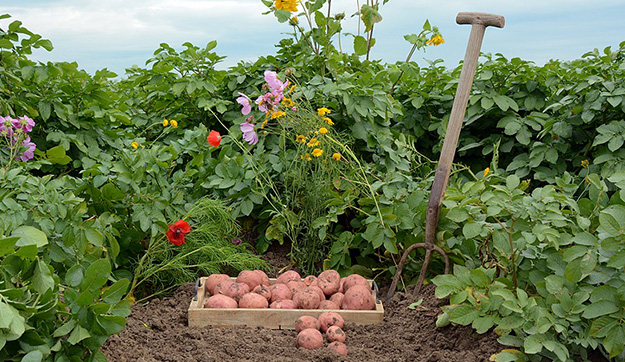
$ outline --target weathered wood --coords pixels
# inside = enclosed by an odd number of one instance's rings
[[[436,229],[439,221],[441,205],[448,182],[464,117],[470,94],[486,26],[495,26],[501,28],[505,25],[505,17],[495,14],[468,12],[462,12],[457,15],[456,20],[458,24],[472,24],[470,36],[454,101],[450,115],[440,156],[433,183],[426,214],[425,242],[422,247],[426,249],[425,259],[415,289],[415,293],[419,294],[431,257],[432,250],[439,252],[446,260],[446,273],[448,273],[448,258],[444,250],[435,245]],[[388,292],[386,300],[390,299],[394,293],[396,285],[402,271],[403,263],[400,263]],[[408,255],[415,248],[408,248],[400,260],[405,261]]]
[[[384,317],[384,309],[382,304],[376,297],[376,309],[363,311],[353,310],[320,310],[253,308],[231,308],[215,309],[203,308],[204,301],[209,296],[205,292],[205,283],[206,277],[202,277],[200,281],[197,300],[192,300],[188,310],[188,326],[193,327],[218,326],[233,326],[237,325],[258,326],[273,329],[294,329],[296,320],[300,317],[306,315],[317,317],[324,312],[331,311],[340,313],[346,323],[363,325],[381,323]],[[275,284],[275,278],[270,279],[271,284]]]

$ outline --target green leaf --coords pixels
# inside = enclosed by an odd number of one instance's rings
[[[613,358],[617,356],[622,353],[625,347],[625,327],[621,325],[616,325],[608,332],[602,344],[609,353],[609,357]]]
[[[603,316],[594,320],[591,325],[590,331],[590,335],[594,337],[601,338],[605,337],[611,328],[618,323],[618,320],[612,317],[608,316]]]
[[[619,309],[617,305],[612,301],[605,300],[601,300],[586,306],[582,315],[582,317],[588,319],[592,319],[596,318],[600,316],[606,315],[617,312]]]
[[[446,313],[441,313],[437,318],[436,323],[436,327],[440,328],[449,325],[450,323],[449,315]]]
[[[21,362],[41,362],[43,358],[43,355],[41,351],[37,350],[33,350],[25,355],[24,356],[21,360]]]
[[[520,183],[520,178],[515,175],[511,175],[506,178],[506,185],[508,189],[513,190],[517,188],[518,187]]]
[[[417,301],[412,303],[408,306],[408,309],[414,310],[415,308],[423,303],[423,298],[421,298]]]
[[[0,299],[0,329],[6,329],[10,326],[14,316],[14,308],[12,307],[8,304],[3,301],[5,300]]]
[[[113,304],[119,302],[127,292],[130,281],[127,279],[121,279],[115,283],[103,292],[102,298],[105,302]]]
[[[54,164],[66,165],[73,160],[70,157],[66,155],[66,150],[60,145],[47,149],[46,154],[46,160]]]
[[[38,247],[44,246],[48,244],[48,240],[46,234],[40,230],[30,226],[22,226],[13,231],[11,235],[13,237],[18,237],[19,239],[15,244],[15,246],[19,247],[27,245],[34,245]]]
[[[459,223],[463,222],[469,218],[469,214],[467,210],[463,208],[459,207],[455,207],[451,209],[450,209],[448,213],[446,215],[447,218],[455,222]]]
[[[70,319],[69,321],[58,328],[53,332],[53,337],[57,338],[68,334],[73,330],[77,323],[78,322],[74,319]]]
[[[524,351],[529,354],[537,354],[542,351],[543,346],[542,343],[544,340],[544,336],[543,336],[539,334],[532,334],[527,337],[524,342]]]
[[[494,324],[494,320],[492,316],[488,315],[486,316],[477,318],[473,321],[472,326],[477,332],[477,333],[482,334],[487,332]]]
[[[354,52],[358,55],[365,55],[367,52],[367,43],[366,39],[362,36],[355,36],[354,39]]]
[[[490,279],[483,270],[479,269],[474,269],[470,271],[471,280],[476,286],[484,288],[488,286],[491,282]]]
[[[102,247],[103,245],[104,237],[101,232],[95,229],[90,227],[85,229],[85,236],[87,240],[88,241],[92,244],[98,247]]]
[[[88,330],[84,328],[79,325],[77,325],[71,333],[68,339],[67,338],[67,342],[73,345],[74,345],[83,340],[87,338],[91,337],[91,335]]]
[[[467,325],[473,322],[478,316],[478,311],[473,306],[467,305],[461,305],[452,309],[447,312],[450,318],[450,321],[462,325]]]
[[[106,282],[111,272],[111,266],[108,260],[104,259],[99,259],[93,263],[88,267],[86,271],[83,279],[81,283],[80,290],[84,291],[87,290],[94,290],[102,287]]]
[[[467,239],[471,239],[476,237],[480,235],[482,229],[482,225],[478,223],[471,221],[472,222],[467,222],[463,227],[463,234]]]
[[[32,284],[35,290],[41,294],[44,294],[48,290],[53,288],[55,284],[49,267],[43,260],[38,260],[36,265],[32,279]]]
[[[18,237],[13,237],[11,238],[4,238],[0,239],[0,257],[1,257],[10,253],[14,252],[14,247],[16,243],[19,239]]]
[[[374,24],[380,22],[382,19],[382,17],[377,10],[377,5],[375,8],[365,4],[361,5],[360,13],[361,19],[365,25],[365,32],[370,31],[373,27]]]

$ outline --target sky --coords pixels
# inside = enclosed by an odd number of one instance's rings
[[[80,68],[92,73],[105,67],[123,77],[125,69],[135,65],[143,66],[163,41],[180,51],[186,41],[203,48],[211,40],[217,40],[216,53],[227,58],[217,67],[223,70],[242,61],[253,61],[259,56],[275,54],[277,42],[293,30],[289,25],[279,23],[272,14],[262,15],[268,8],[259,0],[0,0],[0,13],[9,13],[13,18],[0,20],[0,28],[5,29],[12,20],[20,20],[26,28],[52,41],[54,48],[53,52],[36,51],[31,58],[40,61],[76,61]],[[596,48],[601,51],[609,45],[615,50],[625,38],[625,0],[589,0],[390,0],[379,7],[383,20],[374,27],[376,43],[371,52],[371,58],[391,63],[405,60],[411,46],[402,36],[418,32],[427,18],[432,25],[437,26],[445,39],[445,44],[416,53],[412,60],[427,66],[427,60],[443,59],[446,66],[453,67],[464,57],[471,26],[455,24],[456,13],[463,11],[487,12],[503,15],[507,22],[503,29],[488,27],[481,50],[487,53],[501,53],[508,59],[518,57],[541,65],[551,59],[568,60],[580,58],[583,54]],[[332,14],[345,12],[344,33],[357,33],[357,17],[352,16],[357,10],[357,0],[332,0]],[[346,35],[341,39],[343,47],[351,47],[353,37]]]

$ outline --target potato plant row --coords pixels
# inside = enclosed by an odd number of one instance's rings
[[[204,308],[269,308],[280,309],[371,310],[375,309],[375,299],[368,281],[362,276],[355,274],[341,278],[338,272],[334,270],[327,270],[316,276],[310,275],[303,278],[295,271],[287,271],[277,277],[275,283],[271,284],[267,275],[262,270],[245,270],[240,272],[235,281],[227,274],[213,274],[208,277],[205,284],[206,290],[211,296],[204,303]]]

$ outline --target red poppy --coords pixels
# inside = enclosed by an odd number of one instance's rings
[[[178,246],[185,243],[184,238],[184,234],[190,232],[190,226],[185,220],[180,220],[169,226],[169,229],[166,234],[167,237],[170,243]]]
[[[211,130],[209,136],[207,136],[208,143],[212,146],[214,147],[218,147],[220,143],[221,139],[221,136],[219,132]]]

